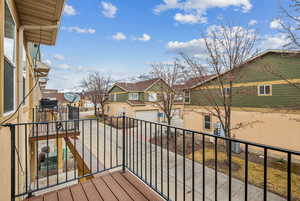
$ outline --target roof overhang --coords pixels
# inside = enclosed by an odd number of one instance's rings
[[[41,0],[43,1],[35,0],[14,0],[17,8],[18,15],[20,19],[20,25],[25,26],[23,25],[36,26],[57,26],[56,28],[48,29],[34,29],[28,30],[30,29],[24,31],[24,36],[27,41],[30,41],[35,43],[39,43],[47,45],[55,45],[57,35],[59,27],[59,24],[64,4],[64,0]]]

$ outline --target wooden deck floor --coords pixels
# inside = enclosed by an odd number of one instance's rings
[[[160,201],[165,200],[153,191],[137,177],[128,172],[114,171],[116,172],[102,174],[88,181],[68,187],[25,200],[26,201]]]

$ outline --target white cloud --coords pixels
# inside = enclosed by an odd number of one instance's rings
[[[270,23],[270,28],[273,29],[281,29],[282,27],[281,23],[283,22],[279,19],[273,19]]]
[[[243,12],[248,12],[252,7],[252,3],[251,5],[250,0],[181,0],[183,1],[175,0],[162,0],[165,2],[164,3],[157,5],[154,9],[154,13],[158,14],[164,11],[170,10],[173,9],[177,9],[182,11],[186,13],[183,14],[189,15],[194,14],[192,15],[198,16],[201,18],[199,19],[205,18],[206,13],[208,9],[213,8],[225,8],[230,6],[234,6],[242,9]]]
[[[111,37],[115,40],[123,40],[127,39],[126,35],[121,32],[118,32]]]
[[[77,26],[72,26],[74,27],[62,27],[63,30],[66,30],[70,32],[82,33],[89,34],[93,34],[97,31],[95,29],[89,28],[81,28]]]
[[[194,56],[199,58],[203,60],[205,60],[207,54],[206,50],[205,41],[203,38],[197,38],[199,39],[195,39],[188,41],[180,42],[182,41],[171,41],[167,43],[166,48],[168,51],[176,54],[181,53],[183,53],[190,56]],[[287,44],[287,40],[286,35],[285,35],[281,33],[277,33],[279,34],[269,35],[264,35],[258,36],[258,40],[256,46],[256,48],[262,51],[268,49],[279,49],[283,48],[283,46]]]
[[[260,41],[259,48],[263,50],[266,49],[279,49],[283,48],[284,45],[286,45],[288,40],[287,41],[286,35],[281,33],[278,33],[274,35],[267,35],[261,36]]]
[[[248,23],[249,26],[253,26],[257,24],[258,23],[257,20],[250,20]]]
[[[180,23],[185,24],[192,24],[201,23],[205,23],[207,22],[207,18],[199,16],[200,15],[186,14],[177,13],[174,17],[174,20]]]
[[[56,60],[63,60],[66,58],[62,55],[60,54],[57,54],[53,55],[53,58]]]
[[[63,64],[56,66],[50,71],[49,78],[47,85],[48,88],[52,88],[60,90],[69,90],[76,89],[76,91],[81,88],[80,87],[80,81],[90,73],[94,72],[98,72],[104,75],[109,76],[114,80],[118,80],[123,79],[130,77],[134,74],[134,72],[130,72],[130,70],[126,69],[119,71],[115,69],[109,68],[104,68],[100,66],[76,66],[68,64]]]
[[[73,6],[66,4],[64,6],[63,13],[70,16],[73,16],[77,14],[76,10],[73,8]]]
[[[50,66],[52,65],[52,64],[51,60],[47,59],[43,61],[44,63]]]
[[[146,41],[144,42],[151,40],[151,36],[145,33],[140,37],[136,38],[136,40],[142,41]]]
[[[110,18],[114,18],[116,15],[118,8],[114,5],[108,2],[102,1],[101,4],[102,9],[102,13],[105,17]]]
[[[72,68],[70,65],[66,64],[59,64],[58,67],[59,69],[68,70]]]
[[[205,59],[207,54],[205,42],[204,38],[197,38],[192,40],[186,41],[171,41],[167,43],[166,48],[169,52],[176,53],[174,54],[182,53],[186,54],[190,56],[194,56],[203,59]],[[256,48],[261,50],[272,49],[281,49],[287,42],[288,41],[285,34],[279,33],[275,34],[273,34],[259,35],[257,37]],[[208,27],[206,31],[208,36],[210,35],[211,30],[217,30],[221,28],[220,26],[213,25],[209,27]],[[241,27],[236,26],[231,28],[239,30],[239,32],[245,30]],[[250,33],[249,37],[255,36],[251,34]]]
[[[196,56],[200,57],[205,54],[205,40],[202,38],[198,38],[200,39],[195,39],[188,41],[184,42],[176,41],[171,41],[167,43],[166,47],[168,51],[176,53],[176,54],[181,53],[188,54],[186,55],[192,56]]]

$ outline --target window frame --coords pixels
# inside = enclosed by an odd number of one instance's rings
[[[148,101],[151,102],[156,102],[158,100],[157,95],[157,93],[155,92],[149,92],[148,95]],[[153,96],[155,93],[155,99],[151,99],[153,98],[152,94]]]
[[[261,84],[263,85],[258,85],[257,88],[257,92],[258,96],[272,96],[272,85],[270,84]],[[269,86],[269,94],[266,94],[266,87]],[[264,87],[264,93],[261,93],[260,88],[263,87]]]
[[[203,114],[203,129],[206,130],[211,130],[212,128],[212,115],[210,114]],[[209,124],[209,128],[206,128],[206,122],[207,124],[206,119],[206,117],[209,117],[209,121],[210,119]]]
[[[3,116],[7,116],[15,112],[16,106],[16,83],[15,85],[16,81],[16,68],[5,55],[4,58],[4,69],[5,67],[5,62],[7,62],[12,66],[13,70],[13,84],[14,82],[13,91],[13,109],[9,111],[5,111],[4,103],[5,103],[4,97],[5,95],[5,91],[3,88]],[[4,78],[4,73],[3,76],[3,82],[5,85]],[[5,72],[5,69],[4,70]]]
[[[189,104],[191,99],[191,95],[190,90],[185,90],[184,93],[184,103],[188,103]],[[186,99],[188,96],[188,101],[186,101]],[[189,96],[186,95],[187,93],[188,95]]]
[[[5,39],[4,41],[5,37],[5,17],[6,13],[5,15],[6,10],[5,7],[7,6],[8,9],[13,20],[14,24],[14,36],[13,53],[13,58],[11,62],[11,59],[9,59],[9,56],[5,55],[5,52],[3,52],[4,57],[6,57],[9,62],[15,67],[16,67],[17,60],[16,55],[17,57],[17,29],[16,20],[13,15],[12,13],[13,13],[6,0],[4,2],[4,31],[3,46],[4,50],[5,48]]]
[[[2,107],[3,111],[3,115],[4,117],[10,115],[14,113],[16,109],[16,89],[17,85],[15,84],[17,79],[16,76],[17,76],[16,69],[17,57],[16,59],[17,53],[17,29],[16,20],[13,15],[13,13],[6,0],[4,2],[4,30],[3,47],[5,50],[5,39],[4,41],[5,35],[5,31],[6,31],[5,27],[5,23],[6,7],[7,7],[10,14],[14,23],[14,37],[13,52],[13,56],[12,61],[9,57],[9,55],[6,55],[5,52],[3,52],[4,58],[3,57],[4,64],[3,68],[5,68],[5,61],[9,63],[12,66],[13,70],[13,83],[14,81],[13,90],[13,106],[12,110],[8,111],[5,111],[4,103],[5,101],[4,100],[5,92],[3,88],[3,96],[1,101],[3,102],[3,106]],[[3,84],[5,84],[4,81],[4,73],[5,69],[3,69]]]
[[[139,93],[137,92],[129,92],[128,95],[128,100],[132,100],[130,101],[134,100],[133,101],[139,100]]]

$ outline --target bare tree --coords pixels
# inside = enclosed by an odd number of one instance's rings
[[[182,55],[186,63],[193,72],[197,73],[197,76],[211,76],[211,80],[200,86],[201,100],[198,100],[205,110],[217,118],[223,129],[226,137],[232,137],[231,132],[233,128],[231,124],[232,108],[233,96],[238,93],[248,93],[245,91],[233,89],[233,83],[239,79],[242,79],[242,74],[240,73],[240,66],[253,55],[256,42],[256,35],[254,31],[250,29],[246,29],[238,26],[222,25],[209,30],[203,37],[204,43],[204,51],[208,57],[202,63],[199,59],[184,55]],[[229,153],[229,147],[227,141],[227,153]]]
[[[157,92],[157,101],[152,102],[159,108],[159,109],[163,111],[167,120],[168,125],[170,125],[173,117],[174,115],[174,110],[173,106],[177,99],[178,95],[175,90],[175,85],[182,81],[182,79],[184,79],[182,71],[183,72],[184,67],[176,61],[173,61],[175,62],[169,64],[163,63],[157,63],[151,64],[152,70],[151,68],[150,76],[155,78],[159,78],[163,80],[166,84],[161,84],[158,91]]]
[[[108,101],[107,92],[112,82],[111,78],[102,75],[98,72],[94,72],[94,73],[89,74],[87,78],[84,78],[81,82],[81,87],[85,89],[85,95],[87,95],[90,99],[94,105],[94,113],[96,116],[97,112],[97,104],[99,104],[101,108],[101,113],[103,117],[104,113],[104,108]]]
[[[284,46],[293,49],[297,48],[296,49],[300,48],[300,32],[299,34],[300,26],[300,18],[299,14],[300,8],[300,0],[289,0],[290,2],[288,6],[289,7],[283,7],[282,5],[280,9],[282,14],[281,15],[278,19],[278,21],[280,24],[282,29],[280,31],[287,35],[288,43]]]

